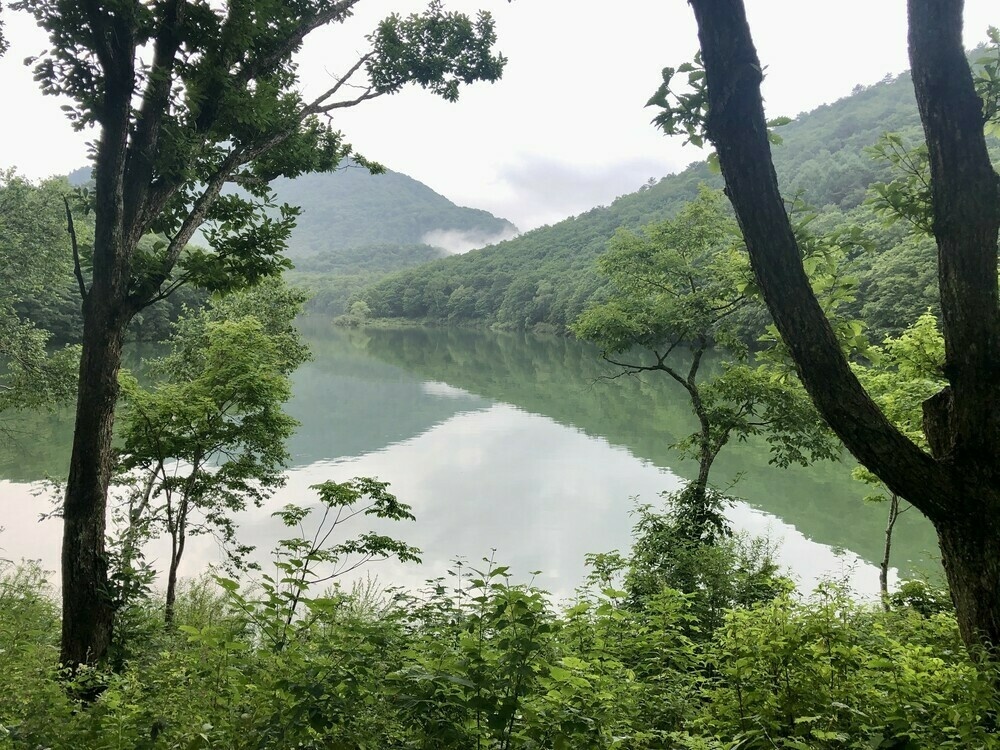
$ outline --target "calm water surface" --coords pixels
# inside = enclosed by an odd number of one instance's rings
[[[369,569],[384,582],[412,585],[444,574],[455,557],[475,563],[492,554],[522,578],[541,570],[536,581],[556,594],[567,595],[585,574],[585,553],[628,548],[633,502],[656,503],[660,491],[675,489],[695,473],[694,463],[679,460],[670,446],[695,427],[685,396],[667,377],[620,378],[610,382],[593,349],[572,341],[515,334],[445,330],[341,330],[318,319],[303,324],[315,357],[296,373],[290,412],[303,424],[288,446],[292,456],[287,485],[269,506],[241,517],[242,538],[266,552],[286,532],[269,513],[288,502],[309,504],[315,482],[373,475],[391,483],[391,491],[411,505],[418,521],[384,528],[424,550],[422,567],[381,563]],[[865,488],[850,479],[850,466],[842,463],[787,470],[769,467],[766,445],[752,442],[727,447],[713,470],[715,483],[722,487],[738,479],[732,492],[742,498],[729,513],[737,527],[781,542],[781,558],[806,589],[823,576],[847,576],[862,593],[876,590],[885,509],[863,503]],[[58,557],[58,521],[37,521],[50,507],[41,479],[64,473],[69,445],[69,417],[58,415],[30,415],[17,425],[20,435],[0,453],[0,557],[38,559],[54,570]],[[892,560],[905,574],[936,573],[934,535],[914,510],[900,519]],[[210,540],[197,537],[187,550],[183,569],[194,575],[219,556]]]

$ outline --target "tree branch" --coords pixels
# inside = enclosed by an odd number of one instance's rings
[[[74,271],[82,301],[86,300],[88,293],[82,271],[77,237],[72,213],[68,198],[65,195],[63,198],[67,220],[67,230],[70,236],[74,266]]]
[[[126,217],[129,222],[146,210],[146,206],[162,124],[169,111],[171,94],[174,82],[174,66],[181,41],[178,33],[186,5],[186,0],[168,0],[163,9],[163,14],[155,40],[152,65],[148,73],[141,104],[137,113],[135,131],[130,145],[125,178]]]
[[[311,114],[317,113],[321,111],[320,107],[330,98],[336,94],[343,86],[347,85],[351,77],[372,57],[372,53],[367,53],[360,58],[343,76],[338,79],[335,85],[319,96],[314,99],[312,103],[306,106],[303,110],[302,114],[303,118]],[[365,91],[371,91],[370,87]]]
[[[277,133],[255,145],[236,149],[229,153],[205,184],[201,193],[188,213],[174,237],[170,239],[160,270],[158,274],[133,295],[131,302],[136,310],[146,308],[156,298],[160,299],[174,291],[175,287],[166,292],[153,293],[152,289],[157,289],[166,281],[179,259],[182,252],[196,231],[205,221],[209,211],[221,193],[222,189],[231,179],[236,170],[283,142],[294,133],[294,128]],[[184,284],[185,279],[176,285]]]
[[[102,11],[101,3],[96,0],[82,0],[82,4],[93,38],[93,46],[99,62],[106,76],[114,66],[114,51],[109,40],[110,31],[106,17]]]
[[[254,60],[247,61],[236,74],[235,79],[238,83],[245,84],[262,74],[273,69],[282,59],[290,55],[302,44],[306,36],[314,30],[329,23],[346,19],[350,14],[353,8],[360,0],[341,0],[309,19],[305,19],[294,29],[292,33],[266,55]]]

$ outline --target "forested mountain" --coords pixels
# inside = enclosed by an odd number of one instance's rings
[[[647,223],[669,217],[694,196],[700,183],[721,188],[721,178],[702,161],[607,205],[484,249],[446,258],[387,278],[360,295],[375,316],[492,325],[500,328],[563,331],[592,300],[600,298],[603,281],[596,273],[595,261],[619,226],[634,230]],[[851,273],[859,279],[859,295],[851,313],[865,316],[876,335],[898,332],[927,308],[936,310],[933,242],[915,237],[899,224],[888,228],[865,201],[871,183],[891,179],[888,162],[875,160],[868,151],[886,131],[900,134],[903,144],[917,145],[921,136],[910,76],[903,74],[868,87],[857,87],[852,95],[800,116],[778,130],[783,142],[774,148],[774,161],[786,197],[806,204],[818,213],[813,228],[828,229],[849,225],[862,227],[870,250],[852,259]]]
[[[297,261],[309,256],[308,270],[347,272],[381,269],[380,252],[366,253],[365,248],[413,248],[420,245],[435,246],[446,252],[462,251],[512,236],[519,230],[512,223],[480,209],[458,206],[426,185],[408,176],[391,170],[375,176],[352,162],[332,172],[304,174],[293,179],[279,178],[272,183],[277,202],[300,207],[301,211],[288,244],[287,256]],[[81,167],[68,175],[69,184],[80,186],[90,182],[90,167]],[[417,251],[419,263],[429,258],[425,251]]]
[[[389,273],[516,235],[516,226],[483,210],[458,206],[426,185],[406,175],[390,170],[376,176],[352,163],[331,173],[304,174],[294,179],[278,178],[272,185],[279,202],[302,208],[286,252],[297,266],[289,279],[312,294],[309,310],[332,314],[342,314],[347,298]],[[84,185],[91,179],[89,166],[72,171],[68,177],[72,185]],[[204,240],[197,234],[195,244]]]
[[[324,258],[357,248],[377,246],[413,246],[423,244],[438,244],[434,241],[442,232],[467,238],[474,247],[517,233],[514,225],[483,210],[458,206],[419,181],[400,173],[389,170],[380,175],[372,175],[366,170],[353,164],[332,173],[305,174],[292,180],[281,178],[272,183],[278,200],[303,209],[290,240],[288,254],[294,259],[316,255]]]

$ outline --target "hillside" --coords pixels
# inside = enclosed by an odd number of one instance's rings
[[[361,296],[376,316],[491,325],[501,328],[563,331],[594,298],[599,298],[603,281],[596,275],[594,262],[618,227],[633,228],[668,217],[694,196],[700,183],[721,187],[721,179],[702,161],[610,204],[481,250],[433,262],[392,276],[365,290]],[[801,199],[821,213],[815,225],[828,228],[848,222],[863,227],[873,250],[854,260],[861,285],[855,313],[871,313],[876,334],[896,332],[924,310],[935,307],[933,244],[907,236],[900,225],[888,229],[864,202],[870,183],[888,179],[888,166],[873,160],[866,151],[885,131],[900,133],[907,142],[917,144],[921,134],[910,78],[906,73],[869,87],[858,87],[851,96],[801,115],[779,131],[784,143],[774,149],[775,166],[786,197]]]
[[[272,184],[278,201],[302,208],[286,252],[297,266],[289,279],[312,294],[308,309],[335,315],[343,312],[347,298],[391,272],[415,266],[445,255],[487,245],[517,234],[516,226],[483,210],[458,206],[426,185],[406,175],[389,170],[377,176],[351,163],[332,173],[305,174],[294,179],[280,178]],[[89,166],[72,171],[68,178],[71,184],[84,185],[91,179]],[[205,242],[199,233],[193,242]]]
[[[391,170],[377,176],[352,164],[335,172],[303,175],[292,180],[282,178],[272,183],[279,201],[303,208],[289,242],[288,254],[297,267],[289,279],[312,295],[307,307],[311,311],[334,315],[343,314],[348,298],[390,273],[424,263],[452,252],[460,252],[517,234],[516,226],[483,210],[458,206],[419,181]]]
[[[371,246],[414,246],[424,244],[439,245],[448,249],[447,244],[436,242],[447,232],[446,240],[467,241],[465,248],[479,246],[516,233],[514,225],[483,210],[460,207],[422,183],[403,174],[389,170],[380,175],[371,175],[364,169],[351,165],[331,173],[306,174],[294,179],[279,179],[272,184],[279,201],[302,207],[302,211],[289,244],[289,256],[295,259],[311,255],[330,256],[342,251]]]
[[[351,272],[363,266],[370,270],[381,265],[358,250],[368,248],[411,248],[422,245],[438,247],[445,252],[462,252],[513,236],[519,231],[512,223],[480,209],[458,206],[426,185],[406,175],[390,170],[375,176],[351,162],[334,172],[306,174],[293,179],[280,178],[271,183],[278,202],[300,207],[302,211],[289,242],[287,256],[296,260],[313,256],[310,268]],[[75,187],[90,182],[90,166],[70,171],[67,180]],[[423,253],[417,262],[428,260]]]

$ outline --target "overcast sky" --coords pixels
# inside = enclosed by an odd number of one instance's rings
[[[449,0],[449,10],[491,10],[496,21],[500,50],[510,59],[502,82],[464,89],[458,104],[449,104],[422,90],[411,90],[343,111],[337,122],[362,154],[421,181],[459,204],[483,208],[514,222],[523,230],[559,220],[638,189],[648,179],[676,171],[705,154],[661,136],[649,123],[654,113],[643,106],[659,84],[661,68],[689,60],[697,48],[693,16],[685,0],[513,0]],[[765,94],[769,116],[795,115],[847,95],[856,84],[870,84],[908,68],[904,0],[841,0],[837,2],[748,0],[748,11],[759,54],[767,70]],[[55,99],[41,96],[21,59],[44,49],[46,39],[29,19],[5,9],[6,29],[12,47],[0,63],[0,84],[5,104],[0,123],[0,168],[12,167],[34,179],[85,165],[85,144],[94,134],[72,132]],[[355,17],[341,27],[315,32],[300,56],[305,93],[321,91],[364,50],[364,37],[387,12],[414,12],[426,4],[415,0],[363,0]],[[987,25],[1000,25],[1000,9],[995,0],[966,0],[966,43],[970,47],[985,39]]]

